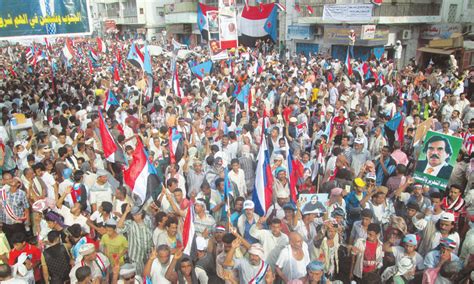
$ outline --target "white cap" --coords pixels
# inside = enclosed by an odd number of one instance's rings
[[[95,248],[94,244],[90,243],[85,243],[87,244],[83,244],[79,249],[79,254],[82,256],[86,256],[91,254],[95,252]]]
[[[246,200],[243,205],[243,209],[245,210],[246,209],[254,209],[255,205],[253,201],[249,200]]]
[[[445,221],[453,222],[455,221],[455,217],[454,214],[447,212],[443,212],[445,213],[442,213],[440,220]]]
[[[328,106],[326,112],[329,113],[333,113],[334,112],[334,108],[332,106]]]
[[[208,245],[208,241],[204,238],[200,236],[199,235],[196,239],[196,246],[197,250],[202,251],[208,250],[207,249]]]
[[[295,123],[297,122],[297,118],[293,117],[291,117],[290,120],[290,122]]]
[[[355,144],[364,144],[364,140],[361,138],[356,138],[354,141]]]

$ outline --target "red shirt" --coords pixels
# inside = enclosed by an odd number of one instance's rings
[[[38,265],[41,261],[41,252],[37,247],[27,243],[23,249],[21,250],[12,249],[9,254],[9,258],[8,262],[10,266],[12,266],[16,263],[18,256],[24,252],[28,255],[31,255],[31,259],[34,269],[34,271],[35,281],[39,281],[42,279],[41,274],[41,267],[42,266]]]
[[[366,246],[364,254],[363,265],[363,273],[371,272],[372,271],[376,269],[376,256],[377,242],[372,242],[366,241]]]

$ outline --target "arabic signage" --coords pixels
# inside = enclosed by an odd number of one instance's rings
[[[435,25],[429,25],[422,27],[421,31],[420,32],[420,38],[423,39],[427,39],[429,40],[437,38],[448,38],[454,33],[462,33],[462,28],[460,24],[437,24]]]
[[[23,0],[19,1],[5,0],[0,0],[0,38],[9,37],[27,37],[38,36],[43,37],[67,35],[90,35],[92,32],[92,22],[88,4],[88,0]]]
[[[373,4],[354,4],[342,5],[332,4],[330,5],[324,5],[323,16],[323,21],[340,21],[344,22],[357,21],[372,21],[372,16]]]
[[[308,25],[289,25],[287,31],[287,39],[289,40],[293,39],[308,40],[312,40],[313,38],[313,34],[311,31],[311,27]]]
[[[376,25],[363,25],[361,28],[361,39],[365,40],[374,39],[375,37]]]
[[[377,46],[386,45],[388,41],[389,29],[386,27],[379,26],[375,29],[374,33],[373,38],[369,39],[363,39],[361,36],[362,30],[362,26],[349,26],[345,27],[338,25],[326,25],[324,31],[324,41],[332,44],[345,45],[349,45],[349,38],[348,36],[351,29],[353,29],[356,34],[356,39],[355,46]]]

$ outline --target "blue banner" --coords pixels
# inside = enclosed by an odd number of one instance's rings
[[[9,37],[26,37],[39,36],[43,37],[47,36],[70,35],[83,35],[92,33],[90,14],[88,8],[88,0],[23,0],[19,1],[5,0],[0,0],[0,38]]]

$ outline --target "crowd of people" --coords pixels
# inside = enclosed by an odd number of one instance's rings
[[[201,283],[472,283],[474,276],[474,70],[459,70],[454,66],[444,70],[432,65],[421,68],[411,63],[399,69],[388,59],[371,57],[365,62],[353,58],[351,73],[340,60],[319,54],[293,54],[266,43],[255,49],[243,48],[228,60],[214,61],[211,72],[198,79],[190,68],[209,59],[204,49],[188,58],[152,57],[153,79],[152,94],[147,96],[142,83],[143,71],[125,61],[131,41],[107,40],[107,52],[98,52],[99,58],[92,67],[89,50],[96,50],[95,39],[74,40],[75,58],[67,61],[61,53],[64,41],[59,39],[53,43],[35,46],[48,58],[32,58],[31,46],[13,45],[0,49],[0,95],[1,123],[0,160],[1,184],[0,283]],[[424,143],[414,143],[417,126],[428,120],[432,121],[429,129],[462,138],[463,145],[457,156],[447,187],[442,189],[420,183],[412,177]],[[137,143],[145,145],[149,165],[160,180],[160,186],[151,189],[144,204],[139,203],[124,179],[124,173],[131,164]],[[268,160],[265,182],[271,182],[271,207],[257,209],[255,189],[259,182],[258,157]],[[118,148],[116,156],[123,155],[123,161],[105,159],[99,126],[102,117]],[[385,125],[397,115],[403,116],[402,138],[389,134]],[[194,238],[190,241],[184,218],[193,211]],[[371,73],[382,75],[370,78],[357,71],[363,64]],[[299,197],[305,194],[317,194],[309,204],[303,204]],[[116,96],[118,103],[104,108],[110,92]],[[176,149],[169,133],[178,133],[180,138]],[[247,85],[248,93],[243,101],[237,97]],[[193,243],[190,252],[184,252],[185,242]],[[267,154],[260,155],[263,140]],[[180,84],[172,84],[177,73]],[[19,127],[31,121],[30,127]],[[326,194],[327,200],[316,199]]]

